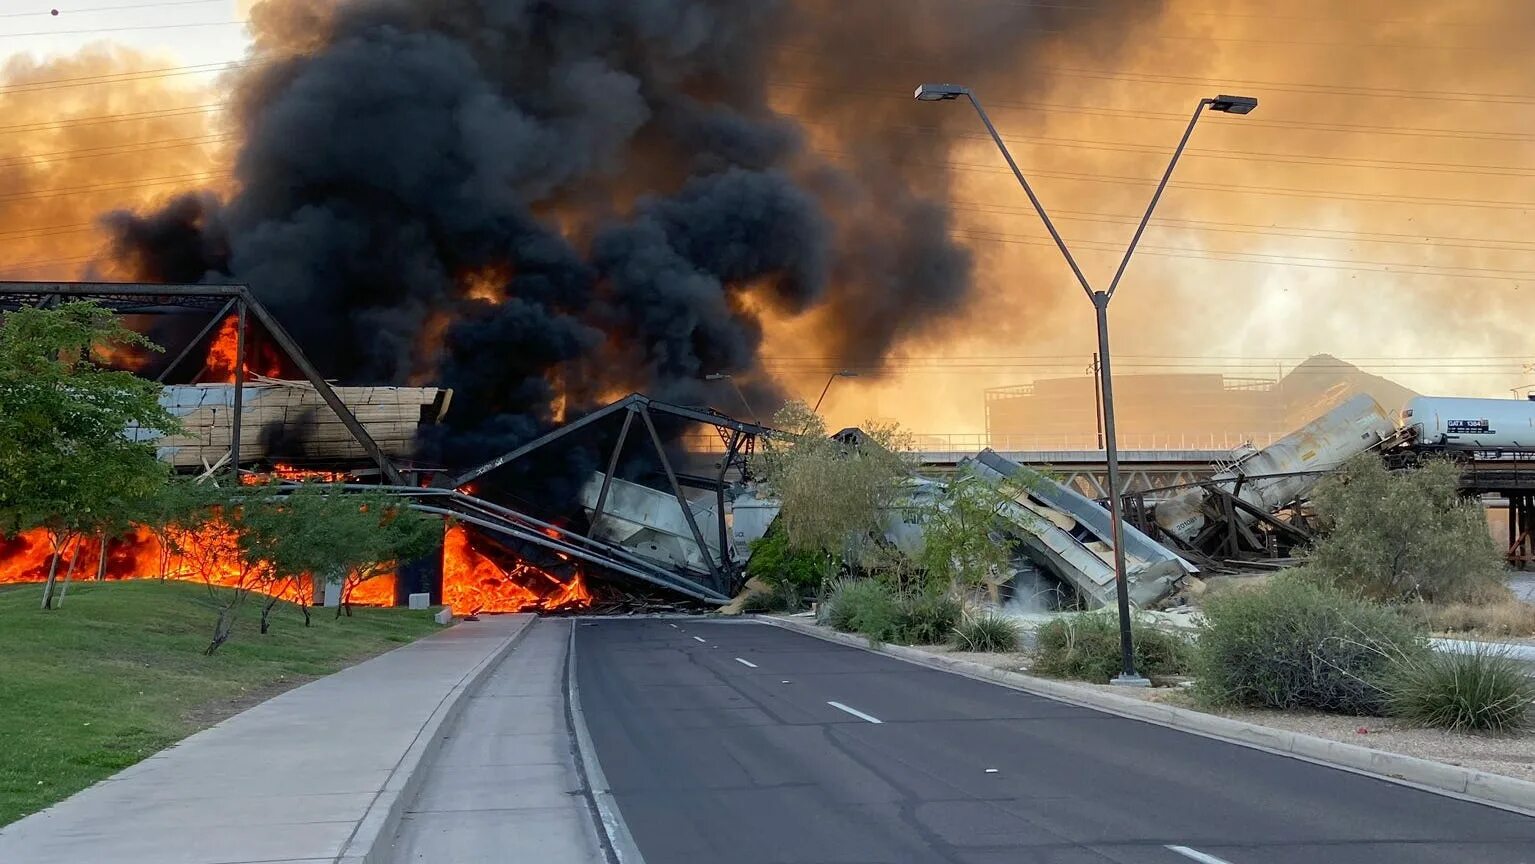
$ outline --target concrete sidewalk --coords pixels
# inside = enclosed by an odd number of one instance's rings
[[[248,862],[361,862],[374,845],[387,845],[406,801],[413,797],[422,765],[432,756],[444,728],[533,619],[532,615],[506,615],[470,621],[283,694],[213,726],[49,808],[0,830],[0,861],[33,864],[244,864]]]
[[[605,860],[575,758],[571,732],[566,719],[563,681],[572,621],[549,619],[536,622],[508,661],[502,663],[471,698],[455,723],[445,731],[443,747],[424,771],[419,794],[407,807],[391,849],[380,851],[379,859],[395,864],[467,864],[471,862],[527,861],[542,864],[591,864]]]

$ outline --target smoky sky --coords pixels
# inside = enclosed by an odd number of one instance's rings
[[[947,139],[911,130],[974,121],[912,102],[910,89],[923,78],[1016,86],[1043,42],[1085,32],[1109,44],[1158,6],[1150,1],[1097,7],[961,0],[344,0],[326,11],[305,0],[268,0],[252,9],[257,61],[233,79],[231,101],[240,139],[231,197],[189,193],[158,212],[110,214],[115,255],[152,280],[246,282],[291,331],[324,374],[352,384],[430,380],[456,390],[448,427],[429,441],[431,456],[462,468],[547,430],[560,410],[577,412],[630,389],[694,405],[720,396],[702,376],[726,372],[765,404],[776,395],[760,365],[763,315],[818,314],[826,354],[873,367],[905,338],[942,331],[974,291],[970,254],[949,236]]]

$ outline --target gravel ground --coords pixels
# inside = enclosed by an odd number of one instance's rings
[[[1513,735],[1478,735],[1412,727],[1392,718],[1350,717],[1302,711],[1242,710],[1212,710],[1198,705],[1188,692],[1174,688],[1135,689],[1067,681],[1074,686],[1170,704],[1256,724],[1372,748],[1438,761],[1535,782],[1535,732],[1529,731]],[[946,646],[917,646],[921,650],[937,654],[951,654],[996,668],[1028,673],[1030,657],[1022,653],[959,653]]]

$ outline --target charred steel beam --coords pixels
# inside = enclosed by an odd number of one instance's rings
[[[703,535],[696,521],[669,459],[663,442],[646,407],[642,406],[639,411],[683,515],[702,557],[719,586],[724,587],[726,580],[710,553]],[[719,513],[717,517],[723,520],[723,513]]]
[[[233,375],[234,379],[233,410],[231,421],[230,468],[237,482],[240,474],[240,450],[242,430],[243,398],[245,379],[245,339],[247,302],[241,297],[235,299],[237,320],[236,329],[236,344]]]
[[[776,430],[759,424],[740,421],[722,414],[695,409],[655,400],[635,393],[631,398],[637,398],[652,410],[751,435],[774,435]]]
[[[195,350],[210,333],[229,313],[234,305],[238,302],[238,298],[232,298],[223,305],[209,320],[193,338],[161,372],[155,378],[156,383],[164,383],[165,379]]]
[[[606,417],[620,410],[628,409],[642,404],[637,393],[631,395],[594,411],[577,420],[557,428],[519,447],[462,474],[452,480],[450,485],[456,489],[529,453]]]
[[[404,485],[404,481],[398,470],[355,416],[310,362],[299,346],[277,321],[249,292],[244,286],[235,286],[242,302],[257,319],[266,331],[335,413],[353,437],[393,485]]]
[[[0,293],[19,293],[32,292],[68,296],[82,296],[181,297],[191,298],[236,297],[245,294],[245,286],[234,284],[168,284],[101,282],[50,282],[0,281]]]
[[[729,534],[725,518],[726,502],[724,492],[725,488],[724,477],[730,466],[744,433],[732,429],[725,456],[720,462],[716,488],[717,518],[721,564],[727,581],[723,587],[730,593],[734,593],[736,579],[737,575],[733,560],[729,552]]]
[[[596,505],[590,520],[590,526],[594,529],[605,511],[605,507],[610,490],[611,482],[616,471],[617,465],[633,421],[635,410],[631,407],[626,413],[617,441],[612,451],[603,480]]]

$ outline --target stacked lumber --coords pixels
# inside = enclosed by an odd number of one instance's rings
[[[288,381],[255,376],[244,387],[241,417],[241,462],[294,460],[298,459],[342,462],[367,459],[367,454],[312,385],[305,381]],[[182,433],[166,436],[142,430],[131,431],[135,438],[156,441],[160,458],[179,468],[196,468],[214,464],[228,453],[232,436],[234,385],[225,383],[167,386],[159,401],[183,422]],[[401,459],[413,456],[420,427],[437,423],[446,411],[452,391],[433,387],[334,387],[333,390],[387,455]]]

